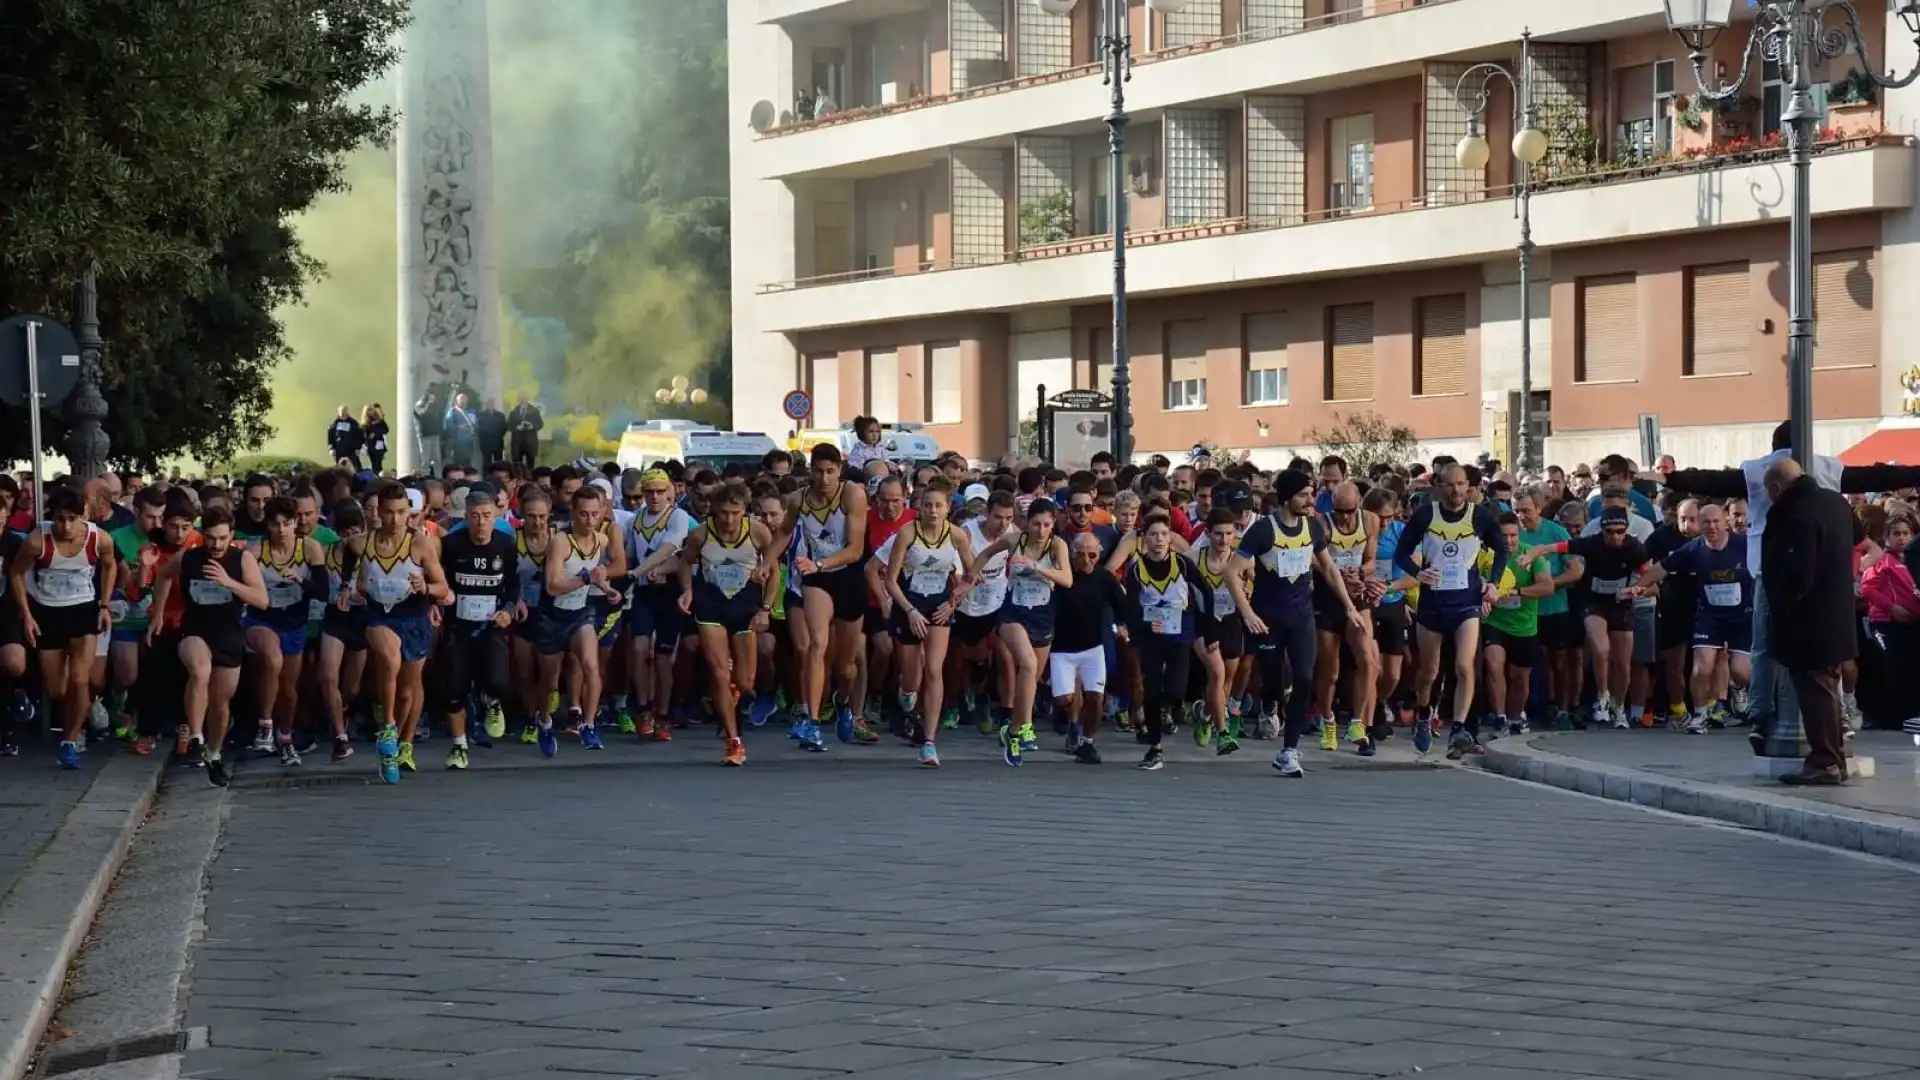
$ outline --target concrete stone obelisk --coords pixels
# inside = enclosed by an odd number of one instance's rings
[[[447,384],[467,383],[488,400],[498,401],[501,393],[500,305],[493,191],[486,0],[414,0],[404,45],[397,147],[399,291],[398,387],[392,410],[397,445],[391,447],[403,472],[439,464],[438,438],[421,439],[413,411],[423,397],[432,400],[434,413],[444,410]]]

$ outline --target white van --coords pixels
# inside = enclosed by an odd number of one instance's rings
[[[916,466],[930,464],[939,457],[941,451],[936,440],[925,432],[924,425],[912,423],[899,424],[883,424],[880,444],[887,460]],[[788,448],[806,452],[819,443],[828,443],[836,446],[844,454],[850,453],[857,441],[850,422],[833,429],[804,429],[788,440]]]
[[[655,420],[630,424],[622,439],[615,461],[623,468],[645,469],[668,460],[676,460],[689,465],[699,461],[720,471],[734,464],[746,465],[756,473],[767,452],[778,449],[776,442],[765,433],[720,431],[709,426],[674,420]]]

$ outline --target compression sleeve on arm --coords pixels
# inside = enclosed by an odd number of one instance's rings
[[[1394,567],[1407,576],[1417,576],[1419,571],[1412,558],[1423,543],[1433,515],[1433,505],[1430,501],[1417,509],[1408,521],[1395,550]]]

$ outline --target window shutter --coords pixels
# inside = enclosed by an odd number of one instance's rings
[[[1456,395],[1466,393],[1466,298],[1464,294],[1422,298],[1418,303],[1419,326],[1418,351],[1415,358],[1414,391],[1415,395]]]
[[[1579,347],[1576,382],[1619,382],[1636,380],[1639,370],[1641,341],[1638,320],[1637,280],[1634,273],[1583,278],[1579,282]]]
[[[840,356],[836,353],[810,354],[808,359],[812,404],[812,426],[828,428],[837,427],[840,422],[840,397],[839,378]]]
[[[1751,373],[1749,263],[1740,262],[1690,268],[1688,274],[1686,375],[1730,375]]]
[[[1206,379],[1206,320],[1186,320],[1168,323],[1166,329],[1167,380],[1173,382]]]
[[[1288,339],[1285,313],[1266,313],[1245,316],[1243,325],[1243,404],[1270,404],[1285,401],[1284,383],[1288,360]],[[1270,380],[1255,374],[1269,371],[1277,374]]]
[[[934,344],[928,347],[927,398],[925,415],[928,423],[939,424],[960,423],[962,418],[962,401],[961,346],[955,342]]]
[[[867,351],[867,413],[883,424],[899,423],[900,371],[897,351],[892,349],[873,349]]]
[[[1880,336],[1874,296],[1876,263],[1873,249],[1858,249],[1814,255],[1815,344],[1813,362],[1815,368],[1848,367],[1872,364],[1880,352]]]
[[[1089,368],[1092,382],[1089,388],[1108,394],[1112,393],[1112,335],[1110,326],[1095,327],[1089,334]]]
[[[1330,350],[1326,400],[1335,401],[1370,400],[1374,395],[1374,311],[1371,303],[1332,306],[1328,312]]]

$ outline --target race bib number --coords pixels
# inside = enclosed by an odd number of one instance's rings
[[[492,619],[498,610],[498,598],[491,595],[457,595],[455,609],[456,619],[465,622],[480,622]]]
[[[122,622],[127,620],[133,609],[131,604],[123,598],[116,595],[110,600],[109,605],[112,619],[116,622]]]
[[[1515,591],[1497,599],[1495,606],[1502,609],[1516,610],[1522,607],[1523,598]]]
[[[409,579],[402,578],[380,577],[368,582],[366,590],[368,598],[374,602],[389,608],[408,598],[412,591]]]
[[[323,620],[327,605],[325,601],[311,600],[308,604],[308,622],[319,622]]]
[[[63,569],[42,569],[38,571],[39,590],[47,602],[56,606],[89,600],[93,597],[94,581],[90,570]]]
[[[195,604],[205,606],[216,606],[231,603],[234,599],[234,595],[230,589],[213,581],[205,579],[194,579],[189,582],[189,599]]]
[[[1364,551],[1359,548],[1336,548],[1333,552],[1333,561],[1337,569],[1344,571],[1357,571],[1362,567],[1364,560]]]
[[[948,587],[950,576],[947,569],[917,571],[910,576],[908,589],[917,595],[929,597],[937,596]]]
[[[751,573],[747,565],[736,563],[722,563],[709,568],[709,581],[726,596],[731,597],[743,590],[749,582]]]
[[[1738,582],[1711,582],[1703,586],[1703,594],[1710,606],[1723,607],[1736,607],[1741,605],[1743,588]]]
[[[1297,580],[1308,572],[1312,564],[1313,552],[1310,546],[1288,548],[1277,548],[1274,552],[1273,568],[1277,575],[1290,581]]]
[[[1155,633],[1166,635],[1178,635],[1182,629],[1182,610],[1171,603],[1161,601],[1142,605],[1143,617]]]
[[[1237,612],[1237,606],[1234,601],[1230,587],[1224,583],[1214,587],[1212,591],[1214,611],[1214,618],[1223,619]]]
[[[149,617],[152,604],[152,592],[143,595],[140,601],[131,605],[128,611],[128,618],[144,620]]]
[[[961,603],[961,608],[964,613],[971,615],[986,615],[1000,608],[1005,600],[1007,589],[1007,580],[1003,577],[987,579],[969,591]]]
[[[1449,541],[1442,544],[1434,565],[1440,576],[1437,588],[1441,590],[1459,591],[1468,588],[1472,575],[1472,561],[1465,550],[1457,542]]]
[[[1590,591],[1594,594],[1600,596],[1614,596],[1627,586],[1627,580],[1623,578],[1596,579],[1591,580]]]
[[[1018,578],[1013,584],[1012,597],[1014,605],[1026,608],[1036,608],[1046,605],[1051,599],[1053,583],[1037,576]]]
[[[590,587],[583,587],[567,593],[556,596],[553,601],[553,605],[556,609],[566,611],[583,611],[587,603]]]
[[[828,528],[823,526],[807,532],[809,550],[816,562],[837,554],[845,548],[843,541]]]
[[[281,581],[269,587],[269,606],[274,609],[286,609],[298,605],[304,594],[304,586],[299,581]]]

